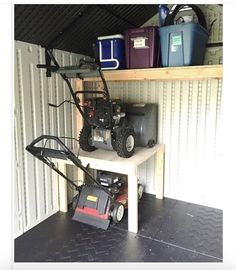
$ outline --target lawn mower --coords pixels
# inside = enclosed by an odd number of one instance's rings
[[[50,104],[48,105],[55,107],[59,107],[65,102],[74,103],[84,119],[84,125],[80,133],[79,140],[80,149],[90,152],[98,148],[102,148],[108,150],[115,150],[120,157],[128,158],[132,156],[135,150],[135,146],[152,147],[156,142],[156,104],[122,104],[120,100],[111,100],[106,82],[100,67],[96,61],[81,59],[79,66],[61,67],[59,65],[52,53],[52,50],[46,50],[47,56],[49,60],[46,65],[37,65],[38,68],[46,68],[48,74],[48,71],[53,71],[59,73],[67,84],[74,102],[69,101],[65,101],[58,105]],[[74,91],[68,78],[73,73],[81,79],[93,76],[100,76],[101,80],[103,83],[103,90],[99,91],[94,90]],[[95,97],[84,99],[84,105],[80,104],[79,94],[96,95]],[[51,67],[51,60],[55,64]]]
[[[87,167],[83,166],[81,161],[58,137],[49,135],[42,135],[31,142],[26,148],[27,151],[47,165],[61,176],[76,190],[76,194],[72,201],[72,207],[74,211],[73,220],[94,226],[103,229],[107,229],[111,221],[117,223],[121,221],[123,217],[125,208],[128,208],[128,188],[122,176],[114,173],[102,171],[98,171],[96,180],[92,175]],[[81,185],[79,186],[60,171],[52,160],[52,158],[61,159],[68,159],[75,165],[84,172],[88,179]],[[59,145],[58,149],[47,148],[46,145],[49,141],[54,141]],[[141,199],[143,191],[143,186],[138,183],[137,191],[139,200]],[[41,144],[41,146],[36,146],[37,144]]]

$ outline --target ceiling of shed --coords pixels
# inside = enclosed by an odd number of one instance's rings
[[[148,4],[144,5],[106,5],[101,5],[15,5],[15,40],[18,40],[50,47],[67,51],[77,53],[93,56],[92,45],[98,36],[118,34],[122,34],[125,30],[136,27],[139,27],[158,12],[158,5],[152,5]]]

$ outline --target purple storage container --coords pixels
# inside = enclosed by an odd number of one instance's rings
[[[149,26],[151,27],[147,27],[132,29],[125,31],[125,43],[126,63],[126,68],[144,68],[157,67],[159,62],[159,37],[157,27]]]

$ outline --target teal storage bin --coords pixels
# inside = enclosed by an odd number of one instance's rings
[[[174,20],[178,12],[186,5],[176,5],[176,6],[172,13],[168,14],[165,20],[164,26],[159,28],[161,50],[162,66],[166,67],[183,66],[198,65],[202,65],[204,61],[205,51],[209,35],[209,32],[206,27],[206,21],[203,13],[200,8],[196,5],[187,5],[191,7],[196,14],[198,19],[198,23],[192,22],[185,22],[177,24]]]
[[[208,39],[208,31],[201,26],[200,24],[196,23],[186,23],[182,24],[166,26],[159,28],[160,34],[162,65],[165,67],[183,66],[196,65],[202,65],[204,60],[205,50]]]

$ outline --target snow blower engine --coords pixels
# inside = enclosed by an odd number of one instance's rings
[[[133,127],[127,122],[126,115],[123,110],[122,105],[119,101],[111,101],[110,99],[102,98],[95,98],[84,101],[85,114],[88,120],[85,124],[80,133],[79,141],[81,149],[89,152],[93,151],[97,148],[101,148],[105,149],[110,150],[114,149],[119,156],[127,158],[133,155],[135,149],[135,145],[136,135]]]

